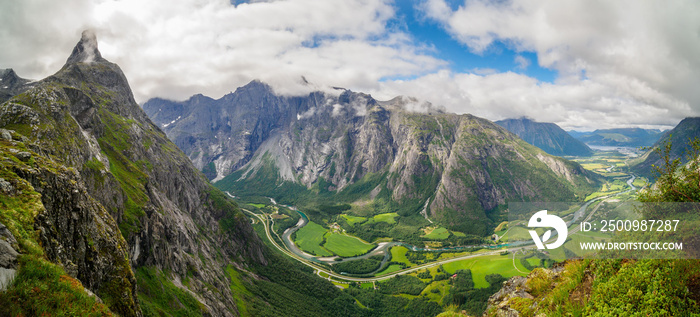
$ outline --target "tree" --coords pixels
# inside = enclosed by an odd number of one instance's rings
[[[652,165],[653,173],[658,177],[653,187],[640,193],[639,200],[643,202],[700,202],[700,139],[696,138],[689,141],[690,148],[685,152],[687,163],[683,164],[680,158],[671,159],[671,151],[672,145],[669,139],[660,146],[653,150],[661,158],[662,162],[661,166]]]

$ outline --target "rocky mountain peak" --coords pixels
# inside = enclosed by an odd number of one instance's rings
[[[66,63],[68,64],[77,63],[84,63],[101,62],[105,61],[102,57],[98,49],[98,45],[96,35],[92,30],[84,30],[81,37],[80,41],[76,45],[73,50]]]
[[[0,69],[0,103],[4,102],[9,99],[13,96],[22,92],[27,89],[27,84],[30,83],[30,80],[24,79],[18,76],[12,68],[6,69]]]
[[[8,68],[6,69],[0,69],[0,79],[1,77],[4,82],[7,79],[12,78],[16,78],[18,77],[12,68]]]

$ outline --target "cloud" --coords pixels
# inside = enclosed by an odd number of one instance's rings
[[[445,70],[411,80],[384,82],[371,95],[384,100],[410,91],[412,96],[446,107],[447,111],[461,113],[469,113],[494,120],[527,116],[542,122],[554,122],[566,129],[580,129],[642,126],[652,128],[670,128],[692,111],[687,103],[659,92],[640,81],[628,82],[626,77],[612,77],[600,82],[589,80],[567,83],[542,83],[528,76],[511,72],[488,74],[484,75],[459,73]]]
[[[521,55],[516,55],[514,59],[514,61],[516,64],[516,68],[521,69],[519,70],[524,70],[528,68],[530,64],[530,60],[526,58]]]
[[[184,0],[175,5],[165,0],[83,0],[51,1],[4,1],[0,6],[0,68],[14,68],[21,77],[40,79],[60,69],[85,28],[95,30],[102,56],[122,66],[139,103],[156,96],[180,100],[199,92],[216,98],[254,79],[269,83],[280,94],[298,94],[334,86],[372,93],[377,98],[390,99],[397,95],[413,96],[457,113],[471,113],[494,120],[524,116],[557,123],[565,127],[671,126],[688,116],[700,115],[700,58],[700,3],[691,0],[668,2],[622,0],[595,2],[585,0],[559,1],[516,0],[504,1],[467,0],[457,8],[441,0],[425,0],[416,6],[422,24],[437,23],[468,50],[488,57],[496,41],[519,54],[513,59],[517,70],[532,69],[532,63],[557,71],[558,77],[554,83],[541,82],[524,74],[497,71],[486,64],[475,64],[475,68],[463,73],[448,69],[454,63],[434,57],[440,49],[431,43],[416,43],[405,24],[401,23],[391,0],[297,0],[251,1],[234,5],[224,0]],[[535,52],[536,59],[525,58],[524,52]]]
[[[670,123],[684,117],[700,114],[700,90],[696,88],[700,75],[700,10],[699,2],[691,0],[663,3],[652,1],[613,1],[593,2],[584,0],[566,1],[542,1],[526,0],[496,1],[468,0],[456,10],[449,9],[444,0],[429,0],[422,3],[427,16],[440,23],[456,39],[464,44],[474,53],[485,53],[497,40],[518,51],[536,52],[540,66],[559,71],[559,78],[555,84],[524,84],[544,95],[535,95],[524,90],[525,95],[540,100],[539,106],[529,102],[524,102],[540,108],[544,99],[560,105],[568,115],[559,114],[558,121],[573,125],[574,118],[589,120],[591,112],[603,116],[603,124],[611,124],[607,118],[617,118],[623,123],[656,121]],[[526,101],[514,94],[508,101],[494,92],[491,99],[471,104],[476,111],[491,112],[479,107],[493,107],[496,102],[512,105]],[[500,87],[506,91],[519,91],[522,87]],[[476,81],[485,85],[492,76],[486,76]],[[463,87],[473,96],[478,87]],[[619,117],[618,112],[629,112],[630,118]],[[567,92],[577,99],[563,99]],[[514,85],[523,85],[522,80],[515,80]],[[540,116],[532,110],[529,115]],[[516,56],[516,63],[523,65]],[[509,77],[513,75],[493,75]],[[559,93],[562,99],[555,98]]]
[[[11,50],[0,50],[0,59],[8,64],[0,66],[15,68],[20,75],[41,78],[60,69],[82,30],[89,27],[96,30],[102,56],[121,66],[130,82],[137,100],[141,102],[155,96],[183,99],[198,92],[216,97],[258,78],[272,85],[275,90],[284,94],[296,94],[308,91],[312,86],[302,84],[301,76],[318,85],[347,87],[363,91],[376,86],[378,81],[388,77],[421,75],[437,69],[446,63],[431,56],[412,42],[410,35],[388,28],[387,21],[395,16],[394,8],[389,1],[375,0],[340,1],[286,0],[230,5],[228,1],[214,0],[189,0],[173,5],[171,1],[109,0],[60,2],[20,1],[2,5],[1,14],[9,28],[0,28],[0,41],[10,44]]]

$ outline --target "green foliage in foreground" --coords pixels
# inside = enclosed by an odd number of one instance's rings
[[[700,139],[696,139],[689,141],[689,150],[685,153],[688,163],[683,165],[680,158],[671,159],[672,144],[668,141],[655,149],[654,153],[660,156],[663,163],[661,166],[652,166],[653,172],[657,177],[655,189],[651,190],[645,190],[639,195],[639,200],[645,202],[700,202],[700,173],[697,172],[700,168]]]
[[[19,268],[14,279],[5,292],[0,293],[0,316],[112,316],[106,305],[96,302],[95,297],[87,295],[81,282],[67,275],[61,266],[47,261],[39,241],[38,232],[34,227],[35,217],[44,208],[40,196],[28,182],[17,175],[15,171],[41,167],[53,171],[63,168],[35,154],[29,162],[23,162],[14,157],[11,148],[28,151],[24,144],[19,142],[12,144],[0,138],[0,178],[14,185],[15,191],[11,196],[0,191],[0,223],[4,224],[17,241],[19,254],[18,260]],[[102,293],[104,299],[112,294]]]
[[[31,255],[23,255],[19,258],[20,269],[12,286],[0,296],[0,315],[5,316],[112,316],[111,312],[103,305],[96,302],[95,298],[86,294],[81,283],[77,280],[67,276],[63,269],[57,265]]]
[[[564,270],[558,277],[536,268],[529,276],[527,284],[535,298],[514,298],[509,301],[509,306],[525,316],[534,316],[541,313],[550,316],[700,316],[700,261],[695,259],[691,260],[657,260],[608,259],[610,260],[585,260],[569,261]],[[700,141],[691,141],[691,151],[687,153],[689,164],[681,165],[680,160],[670,158],[671,146],[668,142],[655,151],[662,159],[663,165],[654,167],[658,177],[655,186],[640,193],[639,199],[644,202],[700,202],[700,177],[698,173],[700,148]],[[643,214],[647,217],[655,217],[656,215]],[[644,208],[642,212],[650,212]]]

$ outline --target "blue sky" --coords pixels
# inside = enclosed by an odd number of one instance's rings
[[[670,128],[688,116],[700,116],[700,32],[700,1],[692,0],[665,2],[646,0],[624,0],[593,2],[586,0],[551,1],[519,0],[252,0],[247,2],[224,0],[183,0],[174,5],[171,0],[65,0],[1,1],[0,10],[0,68],[13,68],[23,78],[41,79],[59,70],[84,29],[91,29],[97,34],[100,51],[105,58],[120,65],[131,84],[136,100],[141,103],[153,97],[181,100],[200,92],[216,99],[255,79],[269,83],[278,94],[297,95],[334,86],[369,93],[382,101],[404,94],[457,113],[468,113],[492,120],[527,116],[542,122],[555,122],[565,129],[586,130],[623,127]]]
[[[418,42],[434,48],[435,52],[431,54],[438,58],[449,62],[450,69],[455,72],[465,73],[492,70],[499,72],[510,72],[521,73],[545,82],[553,82],[557,75],[556,71],[539,66],[536,53],[529,51],[516,51],[512,45],[499,41],[494,42],[485,52],[475,53],[470,50],[467,45],[460,42],[450,35],[443,25],[433,19],[426,17],[424,12],[420,10],[419,2],[404,0],[395,1],[396,13],[395,18],[389,21],[389,26],[398,28],[406,31]],[[516,56],[521,56],[529,62],[527,68],[516,62]],[[460,1],[453,0],[448,2],[454,11],[459,7]]]

